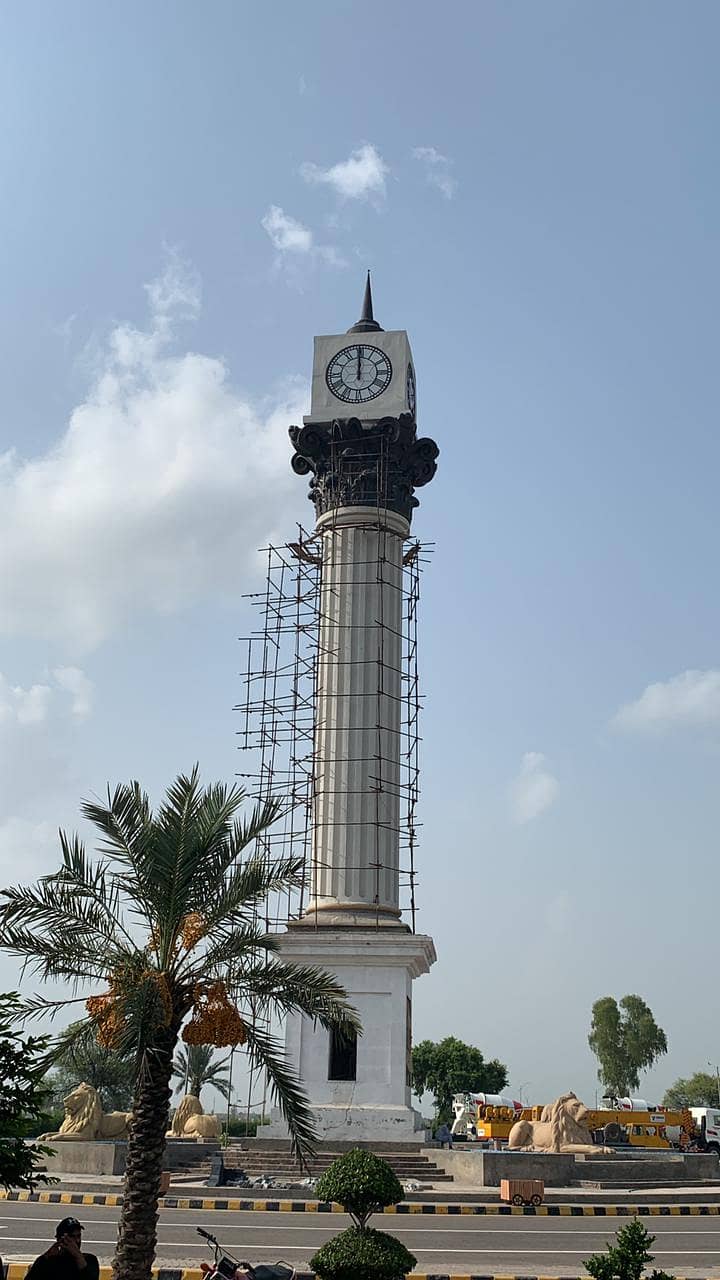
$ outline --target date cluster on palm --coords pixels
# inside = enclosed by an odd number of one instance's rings
[[[195,1002],[191,1019],[184,1028],[182,1034],[183,1040],[190,1045],[209,1044],[219,1047],[240,1046],[245,1043],[246,1035],[245,1024],[238,1011],[228,996],[225,983],[219,980],[208,984],[199,984],[194,991]]]

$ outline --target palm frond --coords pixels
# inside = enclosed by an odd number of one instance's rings
[[[173,1063],[173,1074],[180,1078],[175,1090],[176,1094],[182,1093],[187,1081],[198,1081],[200,1093],[205,1085],[209,1085],[217,1090],[226,1101],[230,1100],[233,1090],[230,1077],[224,1074],[231,1060],[230,1054],[214,1062],[215,1050],[211,1045],[192,1045],[180,1049]]]
[[[105,984],[110,969],[119,962],[123,953],[112,947],[108,946],[99,951],[92,938],[88,939],[71,930],[42,939],[33,929],[24,929],[13,926],[7,926],[2,929],[3,949],[24,959],[26,967],[44,979],[64,979],[73,983],[75,987],[82,982]]]
[[[110,953],[125,944],[134,945],[124,925],[117,883],[103,861],[94,865],[89,860],[77,835],[69,837],[61,830],[60,839],[63,861],[58,871],[41,878],[35,887],[11,887],[0,891],[0,937],[6,946],[12,932],[21,950],[25,950],[25,936],[32,933],[48,958],[52,948],[47,946],[48,941],[57,944],[59,957],[64,947],[80,955],[91,948],[98,952]]]
[[[86,999],[81,996],[52,999],[36,994],[36,995],[22,997],[19,1004],[19,1015],[23,1021],[31,1021],[37,1018],[48,1016],[52,1021],[61,1012],[73,1005],[84,1004]]]
[[[260,856],[256,855],[236,865],[214,889],[209,884],[202,908],[211,928],[217,923],[233,922],[248,919],[253,915],[255,908],[273,894],[301,887],[303,874],[303,861],[301,857],[295,856],[270,862]]]
[[[362,1026],[357,1011],[348,1001],[346,991],[331,974],[312,966],[304,966],[267,959],[242,973],[239,978],[241,992],[244,988],[255,997],[270,1003],[276,1012],[284,1013],[297,1008],[327,1029],[335,1027],[358,1035],[362,1035]]]
[[[92,801],[83,802],[82,812],[105,837],[99,846],[101,852],[110,856],[119,867],[116,877],[129,901],[132,914],[150,931],[158,915],[156,897],[157,871],[154,845],[156,830],[148,796],[136,780],[116,787],[112,794],[108,787],[107,804]]]
[[[316,1135],[310,1102],[297,1077],[288,1066],[281,1043],[273,1036],[253,1024],[247,1027],[247,1047],[255,1061],[265,1068],[271,1089],[271,1095],[277,1102],[290,1131],[291,1150],[304,1168],[316,1151]]]
[[[81,812],[106,837],[99,847],[101,852],[111,855],[127,866],[134,868],[137,855],[146,842],[152,819],[148,796],[136,781],[125,785],[118,785],[112,795],[108,787],[107,804],[102,804],[89,800],[82,803]]]
[[[208,839],[202,850],[203,882],[202,889],[192,908],[215,918],[221,917],[225,910],[224,904],[230,901],[229,887],[238,873],[255,861],[266,866],[266,859],[243,857],[248,847],[261,836],[276,819],[279,806],[272,800],[255,806],[247,821],[227,822],[222,833],[222,839]],[[233,813],[237,808],[239,800],[244,798],[244,791],[238,788],[233,793]],[[257,895],[262,897],[262,889],[258,887]]]
[[[256,966],[258,955],[277,951],[279,944],[273,934],[268,935],[262,927],[242,922],[234,923],[230,921],[230,927],[212,930],[206,941],[204,950],[195,949],[186,956],[177,969],[178,977],[187,982],[201,981],[208,977],[226,978],[229,973],[242,972],[243,968]]]

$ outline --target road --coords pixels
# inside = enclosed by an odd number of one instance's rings
[[[452,1218],[429,1216],[413,1220],[378,1215],[373,1224],[398,1236],[418,1259],[418,1272],[581,1276],[583,1260],[603,1246],[627,1219],[525,1217]],[[233,1254],[257,1263],[285,1259],[301,1270],[307,1270],[310,1258],[319,1245],[349,1224],[342,1214],[322,1216],[281,1213],[167,1209],[161,1212],[157,1262],[167,1266],[197,1266],[210,1255],[194,1229],[200,1224],[214,1233]],[[0,1202],[0,1254],[5,1261],[30,1259],[43,1250],[52,1239],[56,1222],[66,1213],[75,1213],[86,1226],[85,1247],[103,1262],[111,1260],[119,1210],[102,1206],[69,1208],[31,1202]],[[651,1218],[644,1220],[655,1237],[655,1265],[677,1275],[720,1278],[720,1218]]]

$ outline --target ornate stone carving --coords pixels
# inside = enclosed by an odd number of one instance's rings
[[[413,490],[428,483],[435,475],[439,450],[435,442],[428,438],[417,438],[416,424],[411,414],[405,413],[396,418],[386,417],[367,425],[356,418],[338,419],[327,425],[290,426],[289,434],[296,451],[291,460],[292,469],[299,475],[313,474],[309,493],[318,517],[338,507],[353,506],[374,506],[392,510],[410,520],[414,508],[419,505]]]
[[[63,1101],[65,1115],[58,1132],[42,1134],[40,1141],[56,1142],[65,1141],[96,1141],[112,1139],[121,1140],[127,1139],[131,1113],[119,1112],[104,1113],[98,1091],[92,1086],[82,1081]]]
[[[171,1127],[165,1136],[169,1138],[192,1137],[200,1139],[215,1139],[220,1137],[220,1122],[217,1116],[205,1114],[198,1097],[189,1093],[183,1097],[174,1114]]]
[[[511,1129],[508,1140],[509,1150],[541,1151],[568,1154],[615,1154],[613,1149],[593,1144],[592,1137],[588,1124],[590,1113],[588,1109],[573,1092],[569,1092],[543,1108],[540,1121],[519,1120]]]

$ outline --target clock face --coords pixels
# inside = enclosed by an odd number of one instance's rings
[[[358,344],[345,347],[335,355],[328,365],[326,372],[326,383],[333,395],[342,401],[352,404],[364,403],[377,397],[387,390],[392,378],[392,365],[387,355],[376,347],[365,344]]]
[[[408,363],[406,379],[406,397],[409,410],[414,416],[416,407],[416,388],[414,372],[412,365]]]

